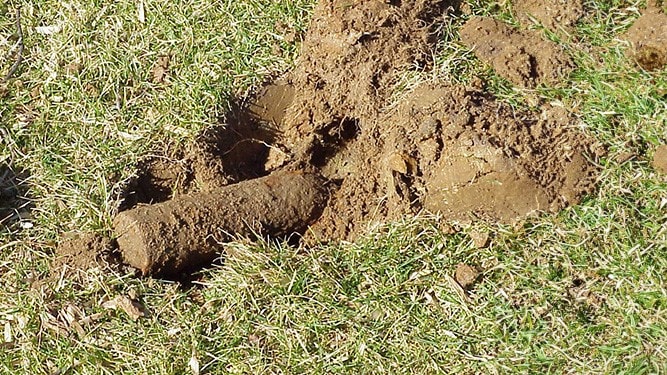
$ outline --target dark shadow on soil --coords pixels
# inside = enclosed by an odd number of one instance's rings
[[[6,227],[23,218],[29,217],[31,207],[31,203],[27,197],[27,190],[25,183],[29,174],[25,171],[21,170],[15,170],[5,164],[0,167],[0,227]]]
[[[137,175],[128,185],[124,192],[120,211],[128,210],[140,204],[152,204],[166,201],[177,195],[198,191],[204,191],[268,175],[270,168],[281,166],[280,161],[271,155],[271,146],[280,135],[280,128],[286,108],[290,105],[293,95],[292,87],[282,82],[265,86],[249,99],[237,99],[231,102],[229,111],[219,126],[209,129],[199,136],[192,144],[180,149],[166,151],[164,155],[150,157],[140,162],[137,167]],[[281,154],[279,150],[273,154]]]

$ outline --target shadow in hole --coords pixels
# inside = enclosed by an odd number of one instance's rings
[[[22,219],[26,219],[30,217],[31,204],[29,200],[26,196],[27,190],[25,183],[29,174],[22,170],[16,171],[9,166],[5,165],[0,165],[0,228],[8,226]]]
[[[292,102],[294,94],[292,86],[284,83],[275,83],[264,86],[250,100],[234,100],[230,105],[230,109],[220,125],[207,130],[196,139],[193,144],[186,148],[172,151],[169,155],[152,156],[140,162],[137,167],[137,175],[128,185],[122,195],[121,211],[133,208],[138,204],[147,204],[163,202],[171,198],[176,193],[186,193],[197,187],[218,187],[264,176],[270,172],[266,168],[270,149],[280,134],[285,112]]]

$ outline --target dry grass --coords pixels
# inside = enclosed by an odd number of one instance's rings
[[[303,31],[312,1],[223,1],[174,3],[166,1],[99,2],[40,0],[22,3],[26,50],[24,63],[0,98],[0,162],[1,210],[9,208],[21,220],[1,224],[0,244],[0,372],[33,374],[328,373],[667,373],[667,280],[667,180],[649,166],[655,146],[667,140],[667,72],[641,72],[623,55],[627,44],[618,37],[638,16],[639,1],[586,2],[590,13],[569,36],[549,35],[570,45],[579,68],[562,87],[517,91],[478,62],[455,40],[460,19],[444,27],[442,48],[434,57],[434,71],[407,73],[403,88],[422,80],[455,79],[464,82],[474,75],[482,75],[496,94],[517,106],[528,106],[536,97],[577,109],[581,128],[607,147],[598,193],[576,207],[514,227],[473,225],[453,234],[443,233],[432,218],[413,219],[383,227],[356,243],[301,251],[282,244],[233,244],[227,247],[223,265],[202,272],[196,284],[187,285],[152,279],[140,279],[105,268],[54,275],[49,269],[55,244],[63,233],[74,231],[108,232],[118,194],[137,160],[170,144],[187,142],[203,129],[219,124],[231,97],[243,94],[266,78],[288,70],[297,51],[288,30]],[[13,44],[13,3],[0,8],[0,56]],[[480,268],[480,280],[466,293],[451,279],[459,262]],[[119,296],[134,297],[149,313],[142,318],[132,309],[109,309],[108,302]],[[511,12],[490,2],[472,1],[475,12],[511,17]],[[154,78],[160,56],[170,56],[165,80]],[[478,250],[473,239],[481,233],[490,236],[489,246]],[[18,176],[19,189],[9,188],[8,165]],[[140,21],[138,4],[144,4],[144,20]],[[0,61],[4,73],[12,61]]]

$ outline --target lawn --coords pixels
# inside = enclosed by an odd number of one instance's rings
[[[16,56],[10,50],[18,41],[15,10],[20,5],[24,50],[18,70],[0,88],[0,211],[13,213],[0,229],[0,373],[50,374],[403,373],[667,373],[667,178],[650,165],[656,148],[667,141],[667,69],[645,72],[627,57],[623,34],[640,15],[644,1],[584,1],[586,14],[569,33],[556,34],[535,26],[549,39],[566,45],[577,66],[564,85],[518,90],[474,57],[458,40],[458,30],[468,16],[455,16],[444,24],[431,69],[408,69],[396,85],[396,99],[422,81],[466,83],[479,76],[486,81],[491,92],[516,108],[531,108],[537,101],[557,103],[575,113],[581,131],[597,140],[606,151],[599,161],[601,172],[596,192],[574,207],[509,225],[477,223],[448,226],[427,215],[386,224],[353,243],[330,244],[307,249],[279,243],[241,241],[226,245],[223,262],[197,274],[194,282],[186,283],[139,277],[111,266],[53,272],[54,250],[65,234],[91,232],[109,235],[118,204],[139,160],[192,142],[202,131],[221,125],[233,101],[246,97],[263,83],[286,74],[293,66],[315,2],[311,0],[182,1],[142,0],[116,2],[35,0],[6,2],[0,8],[0,76],[10,71]],[[473,13],[516,22],[507,2],[469,0]],[[466,291],[455,281],[455,273],[461,263],[478,268],[479,279]],[[140,309],[118,306],[131,298]]]

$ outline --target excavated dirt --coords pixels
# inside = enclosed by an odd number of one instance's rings
[[[124,261],[146,274],[173,276],[211,262],[216,258],[220,243],[228,242],[238,237],[269,236],[273,238],[287,237],[295,233],[301,233],[320,215],[328,197],[326,182],[316,175],[291,172],[278,172],[266,177],[249,180],[206,192],[184,195],[159,204],[141,206],[121,213],[115,218],[114,223],[119,248]]]
[[[377,224],[424,212],[440,214],[444,222],[484,220],[510,223],[540,212],[554,212],[577,202],[594,188],[596,169],[588,160],[591,141],[577,130],[573,118],[562,108],[546,106],[535,112],[515,110],[484,92],[480,84],[470,87],[430,84],[416,88],[399,103],[390,103],[400,72],[411,67],[427,69],[439,24],[457,2],[426,0],[379,1],[321,0],[317,6],[295,70],[283,81],[264,87],[252,102],[238,104],[223,126],[205,135],[196,146],[167,158],[151,158],[144,163],[138,176],[129,187],[124,209],[135,207],[129,214],[121,213],[115,223],[121,254],[133,253],[120,238],[134,225],[145,219],[160,224],[140,223],[142,235],[159,236],[142,248],[167,256],[172,242],[195,246],[191,253],[209,255],[220,250],[220,241],[210,241],[214,227],[228,219],[206,219],[222,212],[241,229],[244,220],[288,217],[301,209],[293,204],[300,198],[290,195],[289,204],[278,204],[270,193],[265,200],[241,192],[247,184],[261,184],[256,177],[298,172],[325,181],[327,201],[323,203],[317,190],[315,209],[308,211],[303,223],[291,223],[289,228],[304,235],[304,244],[354,239]],[[479,57],[493,65],[501,75],[522,86],[532,87],[539,83],[554,84],[565,77],[573,64],[560,48],[529,31],[519,31],[491,18],[473,18],[460,30],[464,42],[474,48]],[[153,273],[152,255],[137,265],[145,273]],[[225,194],[213,196],[224,185],[241,198],[225,199]],[[169,273],[170,262],[156,261],[156,272]],[[188,269],[183,256],[177,254],[178,269]],[[161,215],[164,206],[178,215]],[[196,202],[196,190],[208,198]],[[164,205],[139,205],[167,200]],[[171,207],[185,201],[189,208]],[[162,225],[171,216],[170,227]]]
[[[334,195],[319,221],[312,226],[309,235],[316,240],[352,239],[367,230],[369,225],[424,211],[441,214],[445,221],[468,221],[476,219],[507,222],[541,211],[556,211],[568,205],[577,203],[581,196],[593,188],[595,170],[586,160],[587,142],[575,129],[565,110],[546,107],[542,113],[518,113],[474,88],[425,86],[419,88],[398,107],[374,119],[360,122],[362,132],[327,161],[320,169],[328,179],[341,181],[341,187]]]
[[[667,145],[660,145],[656,150],[652,162],[652,166],[659,172],[663,174],[667,174]]]
[[[555,211],[576,202],[593,187],[595,170],[585,159],[589,141],[576,131],[567,112],[554,108],[546,108],[540,113],[518,113],[484,94],[480,88],[443,87],[420,87],[393,109],[387,109],[387,99],[397,72],[408,64],[419,64],[429,47],[432,24],[447,4],[430,1],[403,1],[400,6],[377,2],[361,2],[345,8],[335,6],[337,1],[322,1],[319,5],[302,51],[302,57],[293,76],[295,91],[294,104],[288,109],[278,146],[292,156],[288,167],[314,169],[328,179],[340,184],[320,219],[307,234],[307,242],[353,239],[373,225],[423,211],[440,213],[446,221],[480,218],[508,222],[539,211]],[[560,80],[572,65],[560,48],[532,33],[515,31],[492,19],[474,18],[463,28],[462,37],[484,45],[485,49],[505,47],[502,57],[509,58],[510,42],[519,45],[520,51],[530,50],[528,71],[522,76],[512,75],[526,85]]]
[[[630,57],[636,61],[639,66],[649,71],[653,71],[663,69],[667,64],[667,15],[659,8],[655,6],[650,6],[644,13],[632,26],[625,34],[625,39],[631,43],[632,47],[628,53]]]
[[[113,249],[112,241],[102,236],[92,233],[85,233],[81,234],[71,234],[60,243],[56,250],[56,257],[52,267],[53,270],[59,270],[66,265],[76,269],[87,269],[109,263]]]
[[[501,21],[492,18],[482,17],[473,17],[460,29],[461,41],[472,50],[479,59],[492,66],[496,73],[517,85],[527,88],[531,88],[540,84],[555,85],[563,81],[574,68],[574,64],[562,47],[553,42],[544,39],[539,32],[531,30],[519,30]]]
[[[533,19],[553,31],[558,31],[562,29],[567,30],[571,28],[584,14],[583,1],[579,0],[570,1],[568,0],[516,0],[511,2],[513,10],[521,23],[527,25],[533,22]]]

